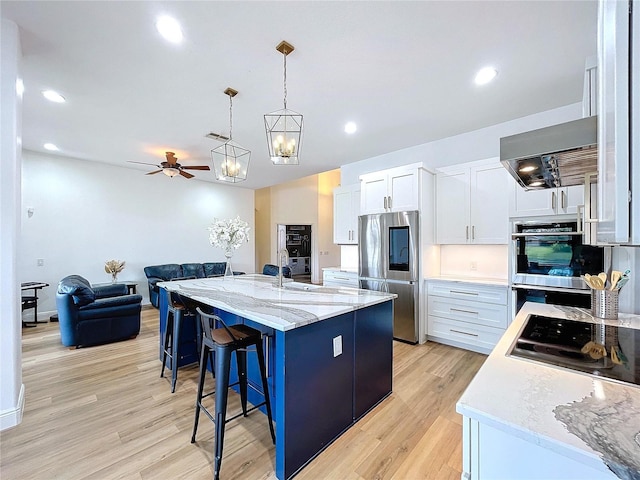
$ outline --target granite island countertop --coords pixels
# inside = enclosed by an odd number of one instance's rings
[[[347,287],[326,287],[318,285],[286,281],[283,288],[276,287],[277,277],[258,274],[236,275],[231,279],[221,277],[174,281],[157,283],[160,287],[186,296],[194,300],[241,316],[277,330],[286,331],[373,305],[394,299],[398,295]]]
[[[583,309],[542,304],[527,303],[521,310],[458,402],[456,408],[458,413],[600,470],[607,468],[621,479],[640,479],[640,387],[533,361],[506,355],[517,337],[529,314],[617,325],[639,330],[638,336],[640,340],[640,316],[636,315],[620,314],[618,320],[603,320],[592,317],[588,311]],[[637,364],[631,368],[640,368]]]

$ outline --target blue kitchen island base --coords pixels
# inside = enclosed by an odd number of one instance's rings
[[[285,332],[276,331],[275,353],[276,439],[276,476],[280,479],[290,478],[390,393],[392,389],[392,340],[393,334],[392,313],[393,303],[390,301]],[[342,354],[334,356],[333,342],[337,337],[342,347]]]
[[[393,295],[372,291],[311,286],[293,283],[283,289],[275,287],[272,279],[259,275],[247,275],[230,283],[215,278],[161,283],[163,289],[176,292],[221,317],[227,325],[242,323],[262,331],[266,361],[267,378],[276,430],[275,467],[277,479],[283,480],[291,478],[351,426],[391,393],[393,356]],[[253,353],[247,358],[248,381],[261,391],[261,382],[256,360]],[[249,389],[248,401],[254,405],[262,402],[262,395]],[[238,377],[233,360],[229,380],[233,383]],[[188,343],[190,334],[182,332],[182,339]]]

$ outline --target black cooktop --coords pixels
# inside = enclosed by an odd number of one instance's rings
[[[508,354],[587,373],[593,375],[633,384],[640,385],[640,330],[629,328],[535,315],[529,315],[520,335]]]

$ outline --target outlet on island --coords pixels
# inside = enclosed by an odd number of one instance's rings
[[[477,271],[477,266],[478,268],[477,261],[471,261],[470,264],[470,270],[473,271]]]

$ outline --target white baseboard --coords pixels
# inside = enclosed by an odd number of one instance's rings
[[[25,399],[24,394],[24,383],[21,386],[17,404],[15,407],[0,412],[0,431],[3,431],[7,429],[12,428],[16,426],[21,423],[23,415],[24,409],[24,403]]]

